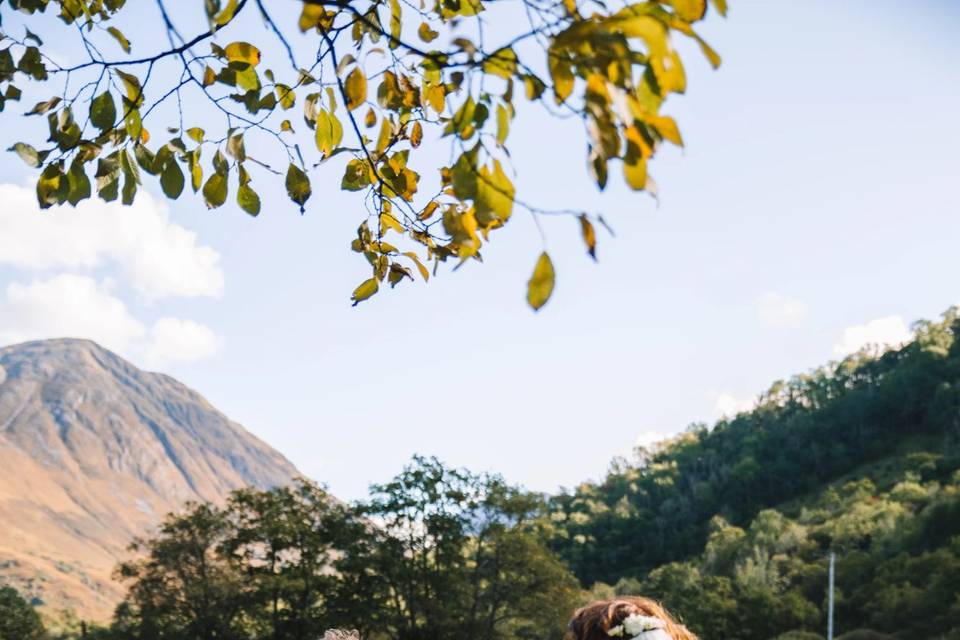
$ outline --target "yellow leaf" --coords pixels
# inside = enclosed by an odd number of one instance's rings
[[[516,71],[518,63],[517,55],[511,47],[506,47],[496,51],[485,60],[482,66],[484,72],[509,80]]]
[[[676,122],[672,117],[666,116],[648,117],[648,121],[662,137],[678,146],[683,146],[683,141]]]
[[[429,219],[435,212],[439,205],[436,201],[431,201],[422,211],[418,216],[418,219],[422,221]]]
[[[238,0],[229,0],[226,6],[217,14],[212,19],[213,23],[218,26],[224,26],[232,20],[238,7]]]
[[[698,21],[704,17],[707,7],[707,0],[670,0],[678,17],[688,22]]]
[[[376,149],[377,153],[383,153],[387,148],[390,143],[392,136],[392,126],[390,120],[384,118],[382,121],[381,128],[376,145]]]
[[[225,47],[224,51],[227,58],[230,63],[238,63],[241,65],[257,66],[260,61],[260,52],[258,48],[246,42],[233,42]]]
[[[418,34],[422,41],[427,42],[427,43],[431,42],[438,37],[439,33],[435,31],[425,22],[420,25],[418,29]]]
[[[211,67],[207,66],[204,72],[203,82],[202,83],[204,87],[212,86],[216,81],[216,74]]]
[[[426,268],[422,263],[416,253],[411,251],[401,254],[411,259],[415,264],[421,276],[425,282],[429,280],[429,272]]]
[[[402,28],[402,14],[399,0],[390,0],[391,11],[390,28],[390,39],[389,48],[394,49],[400,45],[400,39]]]
[[[427,92],[427,98],[430,105],[438,114],[442,114],[445,107],[445,92],[443,87],[439,85],[430,87],[430,88]]]
[[[112,37],[118,42],[125,53],[131,53],[131,46],[129,41],[123,33],[115,27],[111,26],[106,29]]]
[[[497,110],[497,132],[496,139],[499,145],[503,145],[509,135],[510,115],[506,107],[502,105],[498,105]]]
[[[139,78],[131,74],[118,70],[116,72],[121,79],[125,87],[129,101],[136,106],[140,106],[144,102],[143,92]]]
[[[596,261],[596,233],[592,224],[586,215],[581,215],[579,218],[581,225],[581,231],[583,239],[587,247],[589,255]]]
[[[298,24],[299,28],[303,32],[316,27],[324,16],[325,11],[322,5],[316,4],[312,4],[304,2],[303,7]]]
[[[570,95],[574,87],[574,76],[569,61],[561,58],[557,55],[551,55],[549,59],[549,69],[554,85],[554,93],[557,104],[563,103]]]
[[[544,306],[551,296],[555,285],[555,271],[551,260],[548,253],[544,252],[539,256],[532,275],[528,283],[527,301],[534,310],[538,310]]]
[[[397,232],[403,234],[405,230],[401,223],[389,213],[383,213],[380,217],[381,231],[380,236],[384,235],[388,229],[392,229]]]
[[[367,93],[367,83],[365,75],[359,68],[355,68],[347,77],[344,84],[344,88],[347,99],[347,109],[354,110],[366,101]]]
[[[709,61],[712,67],[715,69],[719,68],[721,64],[721,57],[711,46],[698,35],[694,34],[694,37],[697,41],[702,51]]]
[[[422,127],[419,121],[414,123],[412,130],[410,134],[410,143],[414,148],[419,147],[420,143],[421,143],[423,134]]]
[[[624,161],[624,175],[628,185],[633,189],[639,191],[645,189],[647,182],[647,174],[646,159],[639,157],[630,162]]]
[[[378,292],[379,286],[378,280],[375,278],[370,278],[359,285],[354,291],[351,298],[353,302],[353,306],[356,306],[360,302],[368,299],[376,293]]]
[[[503,169],[499,160],[494,160],[492,171],[485,166],[480,169],[477,181],[477,190],[475,202],[478,219],[485,226],[494,220],[506,221],[511,215],[514,202],[515,188]]]

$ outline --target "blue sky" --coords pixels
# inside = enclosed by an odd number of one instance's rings
[[[524,305],[524,285],[542,244],[530,216],[517,215],[486,250],[484,262],[385,294],[352,309],[348,295],[368,270],[347,245],[359,220],[356,199],[338,191],[338,175],[319,174],[306,216],[282,202],[282,186],[262,177],[256,185],[276,200],[255,220],[231,206],[210,213],[197,198],[167,205],[161,195],[129,211],[104,206],[39,215],[30,207],[28,171],[12,153],[0,161],[0,343],[62,334],[96,338],[139,363],[177,376],[345,499],[362,496],[368,483],[386,480],[415,452],[437,455],[453,464],[496,471],[535,490],[551,490],[601,476],[613,456],[743,406],[773,381],[823,363],[868,340],[901,341],[911,320],[934,317],[960,299],[958,283],[960,103],[960,4],[949,2],[736,0],[726,21],[713,17],[704,30],[725,61],[717,73],[691,55],[689,93],[668,103],[683,131],[687,148],[664,153],[651,168],[662,193],[658,204],[615,183],[601,196],[586,176],[582,133],[573,122],[545,121],[530,109],[521,111],[512,136],[518,188],[528,201],[603,212],[618,232],[614,240],[601,233],[596,265],[584,254],[574,219],[547,220],[547,244],[559,271],[555,296],[538,315]],[[0,148],[22,137],[18,125],[0,129]]]

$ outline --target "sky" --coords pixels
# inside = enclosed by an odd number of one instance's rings
[[[543,244],[530,216],[517,214],[486,248],[484,261],[376,296],[354,309],[348,296],[369,270],[348,248],[360,215],[356,197],[340,192],[336,170],[314,176],[314,195],[303,217],[266,176],[256,182],[267,205],[256,220],[231,205],[211,212],[193,196],[169,203],[154,184],[131,208],[94,202],[39,214],[34,202],[29,169],[13,154],[0,155],[0,344],[67,335],[95,339],[141,366],[175,375],[345,500],[362,497],[370,483],[387,481],[416,453],[436,455],[450,464],[498,473],[533,490],[552,491],[602,476],[614,456],[743,409],[775,380],[806,371],[873,342],[896,344],[909,338],[911,321],[935,317],[959,300],[957,241],[960,236],[960,40],[960,3],[941,1],[736,0],[726,21],[713,16],[702,31],[725,59],[717,72],[688,50],[689,91],[666,104],[684,131],[685,149],[664,151],[650,168],[660,190],[659,201],[630,192],[616,180],[600,195],[585,171],[583,135],[575,123],[547,120],[531,109],[521,109],[511,135],[517,188],[524,198],[547,207],[574,207],[605,214],[617,237],[600,232],[596,265],[584,252],[575,219],[545,220],[546,243],[557,267],[557,291],[536,315],[524,304],[525,283]],[[0,129],[0,149],[25,135],[9,104]],[[148,35],[131,27],[135,53],[150,51]]]

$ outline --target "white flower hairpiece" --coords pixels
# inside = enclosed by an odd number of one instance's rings
[[[672,640],[670,636],[665,630],[666,624],[664,620],[656,617],[631,614],[619,625],[607,631],[608,636],[617,638],[625,636],[631,640]]]

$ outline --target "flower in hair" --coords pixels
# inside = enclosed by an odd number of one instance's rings
[[[617,638],[624,637],[633,640],[672,640],[666,630],[666,623],[662,619],[650,616],[645,616],[637,614],[631,614],[619,625],[607,631],[608,636]]]

